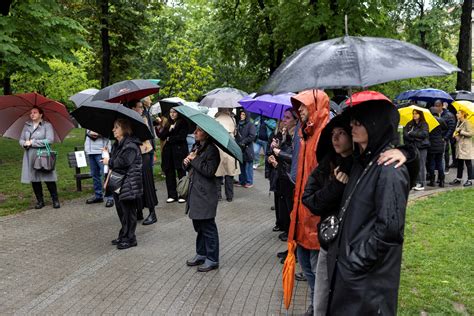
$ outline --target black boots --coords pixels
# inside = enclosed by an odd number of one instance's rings
[[[433,187],[435,186],[435,175],[433,174],[429,174],[429,181],[427,185]]]
[[[137,220],[142,220],[144,219],[143,215],[143,211],[142,209],[138,209],[137,212]]]
[[[56,182],[45,182],[50,193],[53,203],[53,208],[57,209],[60,208],[60,205],[58,197]]]
[[[444,175],[439,175],[439,187],[443,188],[444,186],[445,188],[445,175],[443,174]]]
[[[42,186],[41,182],[32,182],[32,185],[35,196],[37,200],[37,202],[35,206],[35,209],[40,209],[44,207],[45,206],[44,201]],[[45,182],[47,186],[51,196],[53,203],[53,208],[58,209],[56,208],[60,208],[60,205],[57,192],[57,187],[55,182]]]
[[[149,225],[153,224],[157,222],[156,214],[154,209],[152,209],[149,214],[147,218],[143,221],[142,225]]]

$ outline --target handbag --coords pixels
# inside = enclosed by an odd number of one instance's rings
[[[346,200],[338,215],[332,215],[323,220],[320,224],[319,229],[319,237],[323,242],[326,246],[334,240],[335,240],[342,226],[342,222],[344,214],[348,206],[353,194],[362,178],[364,177],[368,170],[372,165],[374,161],[371,161],[366,167],[354,186],[354,187],[349,195]]]
[[[125,175],[123,175],[112,170],[109,174],[107,179],[106,188],[112,192],[120,193],[121,188],[123,184],[125,177]]]
[[[178,180],[176,189],[179,197],[186,199],[188,194],[190,182],[190,178],[189,175],[185,175],[180,179]]]
[[[55,166],[57,158],[57,151],[52,151],[50,146],[48,142],[45,139],[43,142],[45,145],[46,149],[41,148],[37,150],[36,156],[33,163],[33,169],[37,170],[38,171],[51,171],[55,169]]]

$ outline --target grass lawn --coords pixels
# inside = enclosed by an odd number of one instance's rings
[[[35,198],[31,186],[20,182],[21,177],[21,173],[23,150],[17,141],[0,137],[0,172],[2,180],[0,183],[0,216],[17,213],[33,207],[35,203]],[[92,178],[82,181],[82,192],[76,192],[76,185],[74,177],[75,169],[68,166],[67,157],[67,153],[74,151],[74,146],[83,146],[84,142],[84,130],[78,128],[72,130],[63,143],[57,144],[53,144],[53,149],[58,151],[58,160],[56,166],[58,177],[58,192],[60,201],[81,197],[93,196]],[[51,204],[50,196],[45,184],[43,187],[46,205]],[[154,167],[155,180],[161,179],[159,164]],[[88,170],[88,168],[84,168],[80,170]]]
[[[409,206],[406,219],[405,238],[399,299],[399,315],[419,315],[423,310],[430,315],[474,315],[474,189],[468,189],[451,191],[417,201]]]

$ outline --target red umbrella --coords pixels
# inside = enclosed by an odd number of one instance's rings
[[[364,91],[358,92],[353,94],[351,98],[348,98],[345,102],[347,106],[354,106],[364,102],[369,101],[383,100],[392,103],[392,101],[387,97],[381,93],[379,92],[367,90],[368,91]]]
[[[37,93],[26,93],[23,94],[0,96],[0,134],[1,136],[20,140],[22,130],[26,122],[30,119],[29,115],[32,108],[36,106],[42,109],[44,113],[43,119],[51,123],[53,127],[54,131],[55,142],[59,142],[63,140],[72,128],[75,127],[66,108],[63,104],[45,97]]]

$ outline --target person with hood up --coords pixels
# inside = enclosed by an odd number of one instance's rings
[[[239,182],[238,186],[242,186],[246,188],[250,188],[253,187],[253,167],[252,165],[254,157],[253,143],[256,136],[256,132],[254,124],[250,121],[250,117],[246,111],[242,110],[240,113],[240,119],[237,128],[237,134],[235,139],[237,143],[241,149],[243,154],[243,163],[240,163],[240,169]]]
[[[356,145],[354,149],[354,160],[349,177],[349,181],[345,188],[341,205],[341,220],[339,231],[334,240],[330,243],[327,256],[328,271],[330,288],[329,296],[328,315],[396,315],[401,263],[406,204],[411,186],[409,170],[406,165],[395,167],[376,162],[380,154],[398,143],[398,135],[399,113],[389,100],[365,101],[350,108],[351,125],[353,141]],[[416,179],[417,169],[412,174],[412,179]]]
[[[298,159],[293,208],[289,218],[291,218],[288,236],[288,241],[296,241],[297,245],[297,257],[303,271],[310,286],[312,299],[314,295],[315,273],[320,246],[317,234],[317,227],[320,217],[313,214],[302,202],[302,197],[309,175],[318,164],[317,159],[315,154],[321,132],[326,125],[329,119],[329,98],[326,93],[320,90],[308,90],[291,97],[293,108],[297,111],[301,123],[300,134],[300,143]],[[313,315],[313,304],[310,304],[306,314]]]
[[[142,155],[140,149],[141,142],[133,133],[131,123],[125,119],[117,119],[114,124],[113,135],[116,140],[112,147],[112,154],[110,158],[104,157],[102,163],[109,166],[110,170],[125,176],[123,182],[119,191],[113,193],[116,207],[119,218],[122,225],[117,239],[112,240],[112,244],[117,246],[118,249],[126,249],[132,247],[137,246],[137,242],[135,232],[137,224],[137,201],[142,198],[143,192],[142,165]]]

